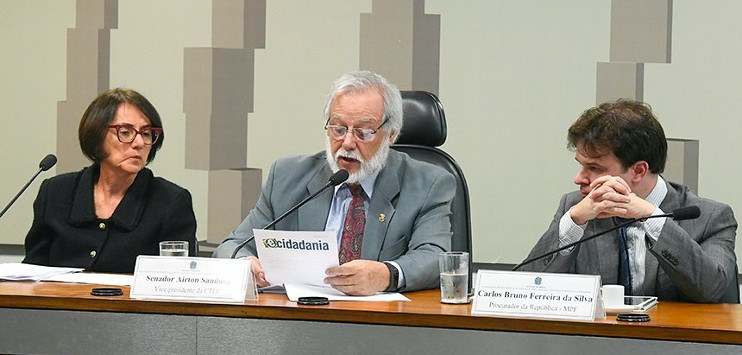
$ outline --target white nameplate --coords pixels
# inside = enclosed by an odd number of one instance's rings
[[[602,308],[596,308],[598,304],[598,294],[601,283],[600,276],[591,275],[541,273],[480,270],[478,270],[477,275],[476,290],[474,294],[472,309],[472,315],[484,315],[559,319],[572,320],[595,320],[595,314]]]
[[[246,297],[247,286],[254,288],[254,284],[250,286],[251,274],[249,269],[250,263],[243,259],[226,259],[191,257],[138,256],[135,267],[134,280],[130,294],[131,298],[140,299],[152,299],[219,302],[243,302]]]

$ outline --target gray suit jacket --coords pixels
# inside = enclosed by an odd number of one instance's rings
[[[730,206],[700,197],[684,186],[668,182],[668,192],[660,207],[664,212],[671,212],[677,208],[696,205],[701,209],[701,215],[697,219],[677,221],[667,218],[657,242],[653,243],[647,237],[646,271],[642,295],[655,295],[665,300],[704,302],[718,302],[734,276],[736,259],[734,250],[737,224]],[[558,253],[524,266],[523,270],[600,275],[604,284],[616,284],[618,279],[618,250],[617,233],[609,233],[577,246],[570,254],[565,256]],[[559,221],[563,214],[583,198],[576,190],[562,197],[559,207],[549,228],[529,254],[529,258],[543,254],[558,247]],[[583,236],[587,237],[618,225],[613,217],[589,221]]]
[[[406,284],[405,291],[419,290],[439,287],[438,252],[450,250],[452,233],[451,228],[451,203],[455,193],[455,181],[452,175],[438,167],[412,159],[406,154],[391,150],[386,165],[379,174],[375,183],[373,195],[369,203],[362,247],[362,259],[397,262],[404,274]],[[214,256],[229,258],[239,243],[252,236],[252,228],[261,228],[302,200],[323,187],[332,174],[323,151],[314,155],[284,158],[274,162],[256,206],[243,221],[215,251]],[[328,189],[277,224],[275,230],[323,231],[325,227],[334,190]],[[238,257],[256,254],[254,241],[237,253]],[[383,213],[386,217],[382,222],[378,216]]]

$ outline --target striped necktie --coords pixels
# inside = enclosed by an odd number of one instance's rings
[[[619,228],[618,234],[619,256],[619,269],[618,284],[623,285],[625,290],[625,295],[632,295],[632,291],[633,289],[629,255],[628,250],[628,230],[627,226]]]

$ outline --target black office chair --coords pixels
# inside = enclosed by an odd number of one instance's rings
[[[456,178],[456,194],[452,203],[452,251],[465,251],[470,253],[470,280],[469,285],[471,288],[471,267],[472,259],[471,250],[472,242],[471,231],[470,202],[467,184],[462,170],[451,156],[437,147],[443,144],[446,140],[447,132],[444,110],[439,100],[434,94],[423,91],[402,91],[404,123],[399,138],[392,148],[398,151],[406,153],[415,159],[427,162],[445,169]]]

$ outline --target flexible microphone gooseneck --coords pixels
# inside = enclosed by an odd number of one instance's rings
[[[49,154],[43,158],[39,164],[39,169],[27,183],[23,187],[0,213],[1,218],[6,212],[29,186],[42,171],[46,171],[53,167],[56,164],[57,160],[56,156],[52,154]]]
[[[287,216],[311,200],[330,187],[339,185],[346,181],[349,177],[349,172],[344,169],[340,169],[331,176],[323,187],[297,204],[277,218],[272,221],[261,229],[269,229],[282,220]],[[244,247],[256,237],[253,235],[238,245],[233,252],[231,256],[231,260],[235,258],[239,250]]]
[[[535,261],[585,242],[606,234],[610,232],[629,225],[638,221],[643,221],[651,218],[670,217],[676,220],[681,220],[694,219],[700,217],[700,208],[697,206],[688,206],[675,209],[672,213],[663,214],[631,219],[614,227],[590,236],[548,252],[539,256],[525,260],[513,268],[512,271],[516,271],[520,268]]]

